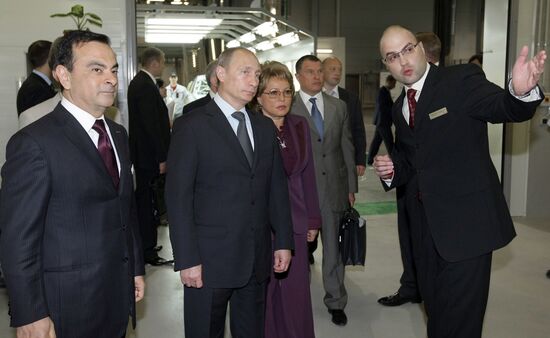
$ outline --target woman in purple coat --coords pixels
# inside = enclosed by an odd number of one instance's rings
[[[263,64],[256,100],[259,110],[266,116],[272,119],[278,131],[277,139],[279,144],[288,181],[294,237],[295,250],[289,270],[283,274],[273,274],[268,284],[266,306],[266,321],[265,338],[315,338],[311,300],[307,242],[315,239],[321,225],[321,219],[315,179],[309,128],[305,118],[289,113],[294,93],[293,78],[287,67],[280,63],[272,61]]]

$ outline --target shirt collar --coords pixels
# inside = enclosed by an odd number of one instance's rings
[[[75,118],[85,130],[86,132],[90,131],[95,123],[96,119],[94,116],[80,108],[71,102],[63,96],[61,100],[61,104],[62,104],[64,108],[68,110],[70,114],[74,116]],[[104,115],[102,115],[99,119],[105,120]]]
[[[141,70],[147,74],[148,76],[149,74],[149,76],[155,85],[156,85],[156,80],[154,76],[149,72],[146,70],[142,68]]]
[[[51,86],[52,84],[52,82],[49,77],[45,74],[35,69],[34,68],[32,72],[42,78],[47,84]]]
[[[322,91],[319,92],[313,96],[311,96],[308,94],[300,90],[299,93],[299,94],[305,104],[310,103],[309,100],[313,97],[317,99],[316,102],[320,102],[318,101],[322,100]]]
[[[332,89],[329,89],[325,87],[323,87],[322,91],[329,95],[330,95],[334,97],[339,98],[338,86],[336,86]]]
[[[232,117],[232,114],[237,110],[234,108],[217,93],[213,98],[216,103],[223,113],[227,118]],[[243,107],[237,111],[243,112],[246,117],[247,113],[245,107]]]

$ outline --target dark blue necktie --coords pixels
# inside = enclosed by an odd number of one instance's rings
[[[321,139],[323,138],[324,130],[324,124],[323,119],[319,110],[316,104],[316,99],[317,98],[313,97],[308,100],[312,103],[311,116]]]

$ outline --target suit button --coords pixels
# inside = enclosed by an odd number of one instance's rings
[[[251,205],[255,205],[255,201],[251,201]]]
[[[122,229],[124,232],[127,228],[127,226],[126,225],[122,225]]]
[[[326,154],[323,154],[322,157],[325,158],[326,156]]]
[[[322,172],[322,175],[326,175],[326,173],[324,172]]]
[[[253,173],[251,176],[251,179],[254,179],[255,177],[255,175]]]
[[[125,257],[122,259],[123,263],[127,263],[128,261],[128,257]]]
[[[316,141],[321,142],[321,139],[320,138]]]

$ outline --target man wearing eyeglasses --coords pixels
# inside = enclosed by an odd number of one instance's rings
[[[397,188],[398,215],[409,223],[412,249],[417,271],[418,283],[428,317],[428,337],[480,338],[488,296],[492,251],[508,244],[516,234],[489,151],[487,128],[487,122],[496,123],[530,120],[542,98],[537,82],[544,68],[546,53],[542,51],[529,61],[527,47],[523,48],[514,66],[508,88],[503,89],[488,81],[479,66],[463,65],[445,68],[433,66],[427,63],[424,47],[411,32],[400,26],[391,26],[384,31],[380,43],[380,49],[383,61],[394,77],[404,85],[405,89],[394,105],[392,114],[396,129],[396,142],[392,154],[375,157],[374,167],[386,190]]]
[[[323,76],[321,61],[314,55],[305,55],[296,62],[296,77],[300,84],[300,90],[296,95],[290,112],[306,117],[310,126],[317,187],[322,219],[321,237],[323,246],[323,261],[322,265],[323,283],[326,292],[324,302],[332,316],[332,323],[341,326],[346,325],[347,319],[344,309],[347,303],[347,294],[344,284],[344,267],[339,253],[338,238],[339,222],[343,214],[355,201],[354,193],[357,192],[357,177],[352,139],[348,113],[344,102],[322,92]]]

